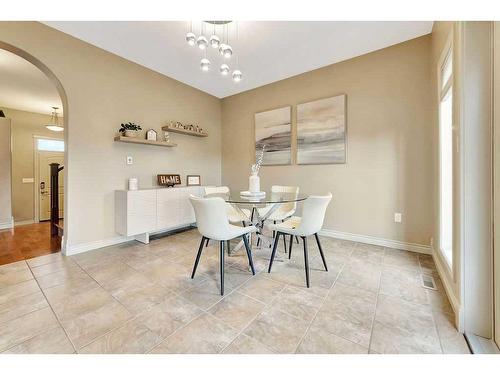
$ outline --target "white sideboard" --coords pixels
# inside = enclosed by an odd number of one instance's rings
[[[129,191],[131,190],[119,190],[115,191],[115,228],[117,233],[129,237],[133,237],[137,240],[144,243],[149,243],[149,235],[152,233],[166,231],[184,227],[194,224],[196,220],[193,209],[189,200],[189,195],[202,196],[202,187],[198,186],[190,186],[188,187],[157,188]]]

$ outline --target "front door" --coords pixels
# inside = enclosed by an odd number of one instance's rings
[[[38,151],[39,184],[38,188],[39,196],[39,221],[50,220],[50,199],[51,189],[50,166],[51,163],[57,163],[62,166],[64,162],[64,153],[62,152]],[[59,218],[62,220],[64,211],[64,169],[59,174]]]

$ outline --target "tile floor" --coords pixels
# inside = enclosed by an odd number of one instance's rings
[[[453,314],[430,256],[328,238],[321,238],[330,271],[323,271],[316,245],[310,240],[311,289],[305,288],[302,250],[295,243],[291,262],[281,254],[270,275],[267,271],[269,251],[254,250],[254,261],[258,274],[252,277],[247,267],[246,256],[242,251],[226,258],[226,293],[223,299],[219,293],[219,277],[218,248],[215,242],[205,249],[195,280],[189,278],[200,237],[195,229],[154,240],[148,245],[131,242],[69,257],[53,254],[0,266],[0,352],[13,353],[468,353],[468,348],[463,337],[455,330]],[[438,283],[438,291],[424,290],[420,285],[421,273],[433,275]]]

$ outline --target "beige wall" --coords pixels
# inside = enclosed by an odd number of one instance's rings
[[[97,246],[109,243],[117,236],[114,229],[114,190],[125,188],[128,177],[138,177],[141,187],[153,186],[156,173],[180,173],[185,180],[185,174],[200,174],[204,184],[219,184],[221,173],[220,129],[221,107],[219,99],[95,47],[36,22],[0,22],[0,43],[7,43],[32,55],[48,67],[59,80],[66,93],[68,107],[64,109],[68,127],[66,132],[67,150],[66,173],[67,178],[65,234],[69,253],[84,249],[83,245]],[[158,130],[168,119],[199,124],[209,132],[209,138],[188,137],[172,134],[170,138],[180,146],[174,148],[151,147],[112,142],[121,121],[135,121],[146,129],[151,128]],[[134,164],[130,166],[125,165],[126,155],[134,156]]]
[[[433,100],[430,69],[431,37],[425,36],[401,44],[284,80],[224,99],[222,103],[222,169],[223,183],[235,189],[247,189],[249,169],[254,160],[254,113],[287,105],[294,105],[292,120],[295,128],[295,106],[299,103],[340,94],[347,94],[347,129],[348,147],[347,164],[340,165],[280,166],[266,166],[261,169],[261,184],[267,188],[274,184],[298,185],[305,194],[323,194],[331,190],[334,198],[327,212],[325,228],[345,232],[417,244],[428,245],[433,232],[433,119],[432,114]],[[394,212],[403,213],[403,222],[399,224],[394,222]]]
[[[10,167],[11,159],[11,121],[7,118],[0,118],[0,229],[11,226],[12,224],[11,190],[11,171]]]
[[[15,222],[19,222],[33,220],[34,216],[34,183],[23,183],[22,178],[35,178],[34,165],[34,135],[55,138],[63,138],[63,134],[46,129],[45,125],[50,121],[50,115],[46,115],[23,111],[6,108],[3,108],[6,115],[12,122],[12,209]]]

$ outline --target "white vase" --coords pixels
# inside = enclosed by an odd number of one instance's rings
[[[249,178],[249,191],[253,193],[256,192],[260,192],[260,177],[256,174],[251,174]]]

